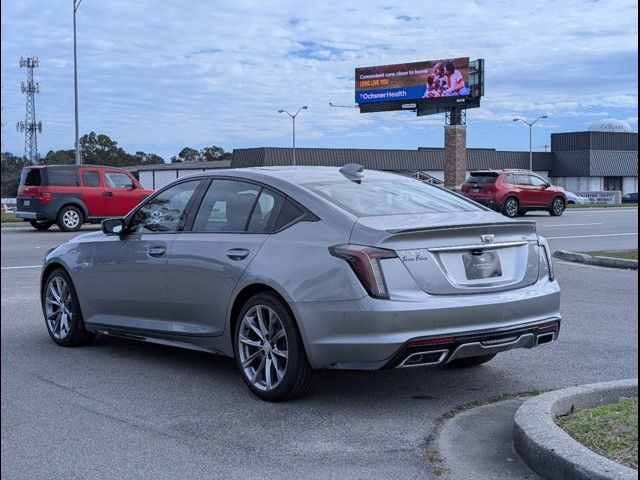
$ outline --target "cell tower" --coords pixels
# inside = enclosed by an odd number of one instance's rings
[[[33,57],[25,58],[21,57],[20,62],[20,67],[27,67],[27,81],[21,84],[22,93],[26,94],[26,113],[24,122],[21,121],[17,123],[16,127],[19,132],[25,132],[25,156],[31,163],[35,163],[37,156],[37,133],[42,132],[42,122],[36,122],[35,103],[35,93],[39,93],[39,82],[34,82],[33,75],[33,69],[39,67],[39,61],[37,57]]]

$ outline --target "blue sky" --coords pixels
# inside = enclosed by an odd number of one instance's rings
[[[109,135],[130,153],[139,150],[156,153],[167,159],[185,146],[219,145],[226,149],[261,146],[290,146],[291,120],[276,110],[310,106],[297,120],[297,145],[303,147],[412,148],[443,145],[443,116],[420,117],[408,112],[361,114],[355,109],[329,107],[329,103],[353,105],[354,67],[464,56],[486,60],[486,89],[481,108],[468,111],[468,146],[511,150],[528,149],[528,129],[511,121],[514,116],[550,115],[535,127],[534,148],[541,150],[552,132],[584,130],[590,122],[608,116],[627,120],[637,132],[638,51],[637,1],[437,1],[325,1],[321,2],[192,0],[188,3],[153,0],[83,0],[78,13],[80,110],[80,134],[91,130]],[[36,98],[37,118],[44,123],[38,150],[73,148],[73,91],[72,0],[2,1],[1,73],[2,149],[22,154],[24,137],[15,131],[15,122],[24,119],[24,98],[19,87],[27,72],[18,66],[20,56],[38,55],[42,66],[35,71],[42,91]]]

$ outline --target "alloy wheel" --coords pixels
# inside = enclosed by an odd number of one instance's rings
[[[254,387],[262,391],[271,391],[279,385],[285,375],[288,363],[289,349],[287,334],[283,323],[276,312],[266,305],[255,305],[246,312],[239,329],[237,349],[242,370],[244,374]]]
[[[65,280],[61,276],[56,276],[48,283],[45,299],[45,312],[47,324],[50,331],[55,338],[61,340],[67,337],[70,331],[73,317],[72,296],[71,289]]]
[[[517,215],[518,211],[518,204],[516,200],[512,198],[508,199],[505,205],[505,211],[509,217],[514,217]]]
[[[77,211],[71,209],[66,211],[65,211],[62,217],[62,221],[67,228],[72,229],[76,228],[80,221],[80,217]]]
[[[563,213],[564,209],[564,203],[561,198],[556,198],[553,203],[553,210],[554,214],[559,216]]]

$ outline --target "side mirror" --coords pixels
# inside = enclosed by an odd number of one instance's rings
[[[136,189],[136,188],[135,184],[131,184],[126,187],[127,190],[132,190]]]
[[[125,232],[126,225],[123,218],[110,218],[102,221],[101,225],[103,233],[110,235],[119,235]]]
[[[552,185],[549,183],[545,183],[543,186],[544,189],[546,189],[550,187]]]

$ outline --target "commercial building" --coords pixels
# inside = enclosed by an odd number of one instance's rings
[[[551,134],[551,151],[533,153],[533,170],[553,183],[575,192],[618,191],[624,194],[638,191],[638,132],[631,132],[631,127],[624,122],[612,119],[605,119],[591,124],[587,131]],[[393,172],[440,184],[444,178],[444,148],[427,147],[415,150],[296,148],[296,165],[341,166],[347,163],[359,163],[366,168]],[[135,169],[142,184],[148,188],[158,188],[178,177],[194,172],[214,169],[285,165],[292,163],[292,150],[288,148],[261,147],[234,150],[231,161],[144,166]],[[529,151],[503,151],[487,148],[467,148],[468,170],[513,168],[529,169]]]

